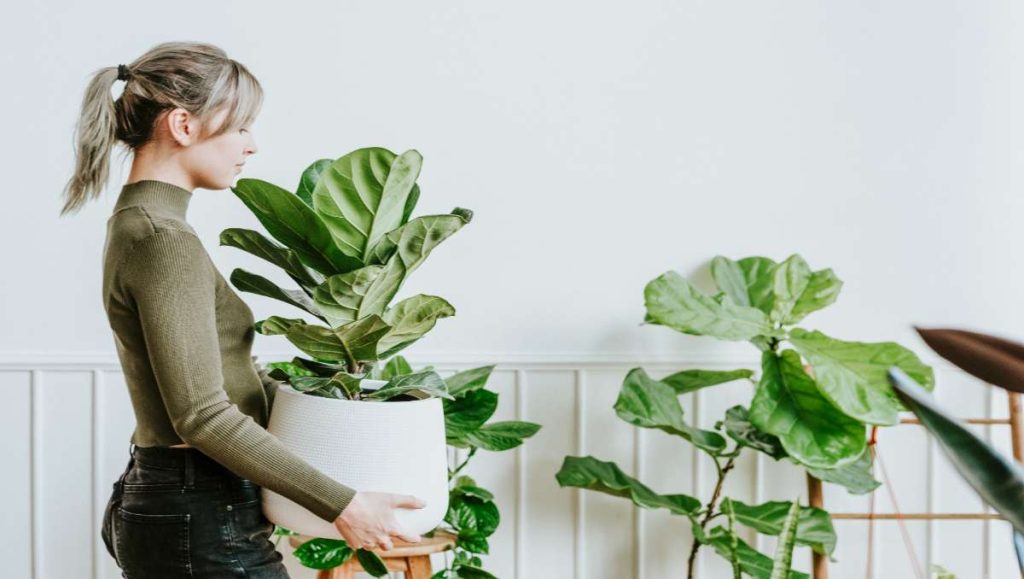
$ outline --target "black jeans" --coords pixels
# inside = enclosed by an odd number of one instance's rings
[[[260,501],[260,487],[250,480],[241,478],[195,448],[139,447],[132,445],[127,467],[114,486],[104,514],[101,535],[108,551],[122,571],[122,577],[129,579],[216,578],[289,579],[282,557],[270,540],[275,526],[263,516]]]

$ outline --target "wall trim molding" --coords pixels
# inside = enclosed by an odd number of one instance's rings
[[[759,358],[753,351],[750,356],[721,353],[717,354],[706,352],[694,355],[680,355],[615,352],[427,352],[411,353],[406,356],[413,365],[431,364],[440,367],[455,368],[494,364],[498,367],[532,369],[573,370],[580,367],[595,368],[628,368],[638,366],[670,370],[699,366],[715,368],[742,367],[757,368],[760,364]],[[13,371],[49,370],[56,371],[120,370],[121,366],[116,351],[0,351],[0,371]],[[929,352],[916,352],[922,361],[938,370],[960,372],[959,368]],[[275,351],[253,351],[260,362],[291,359],[299,352]]]

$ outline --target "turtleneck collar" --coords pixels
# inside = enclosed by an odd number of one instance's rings
[[[156,180],[140,180],[123,186],[114,207],[114,211],[130,206],[141,206],[154,211],[172,216],[184,221],[189,203],[193,195],[191,191],[170,183]]]

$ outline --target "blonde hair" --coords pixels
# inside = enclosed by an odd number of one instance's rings
[[[63,192],[65,202],[60,216],[76,211],[91,198],[98,198],[107,184],[111,152],[114,145],[120,143],[129,151],[134,151],[151,140],[156,119],[163,112],[180,107],[196,117],[202,125],[201,138],[209,138],[250,125],[262,106],[263,93],[259,82],[243,65],[228,57],[222,49],[210,44],[194,42],[166,42],[153,47],[126,67],[127,77],[123,92],[116,100],[112,98],[111,87],[119,76],[119,66],[104,67],[94,73],[85,91],[74,139],[75,169]],[[226,119],[215,132],[206,135],[207,121],[225,107],[229,108]]]

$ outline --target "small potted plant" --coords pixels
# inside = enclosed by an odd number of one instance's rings
[[[282,383],[275,393],[268,429],[293,452],[323,472],[355,488],[414,495],[426,501],[425,509],[395,512],[401,526],[418,535],[435,528],[446,514],[448,498],[445,423],[442,399],[450,399],[443,379],[430,369],[379,380],[384,361],[423,337],[439,319],[454,315],[455,309],[441,297],[421,294],[391,303],[405,280],[437,246],[471,220],[471,211],[456,208],[451,213],[410,218],[419,197],[418,177],[423,159],[414,149],[398,155],[384,148],[361,148],[334,160],[320,159],[305,170],[294,193],[259,179],[240,179],[232,190],[280,245],[254,230],[233,228],[222,231],[219,243],[242,249],[281,268],[299,287],[285,290],[267,278],[236,268],[229,279],[238,290],[273,298],[300,309],[321,323],[273,315],[256,323],[256,330],[265,335],[282,335],[308,356],[273,365],[269,375]],[[269,521],[293,531],[318,537],[341,537],[336,528],[287,498],[263,488],[263,510]]]

